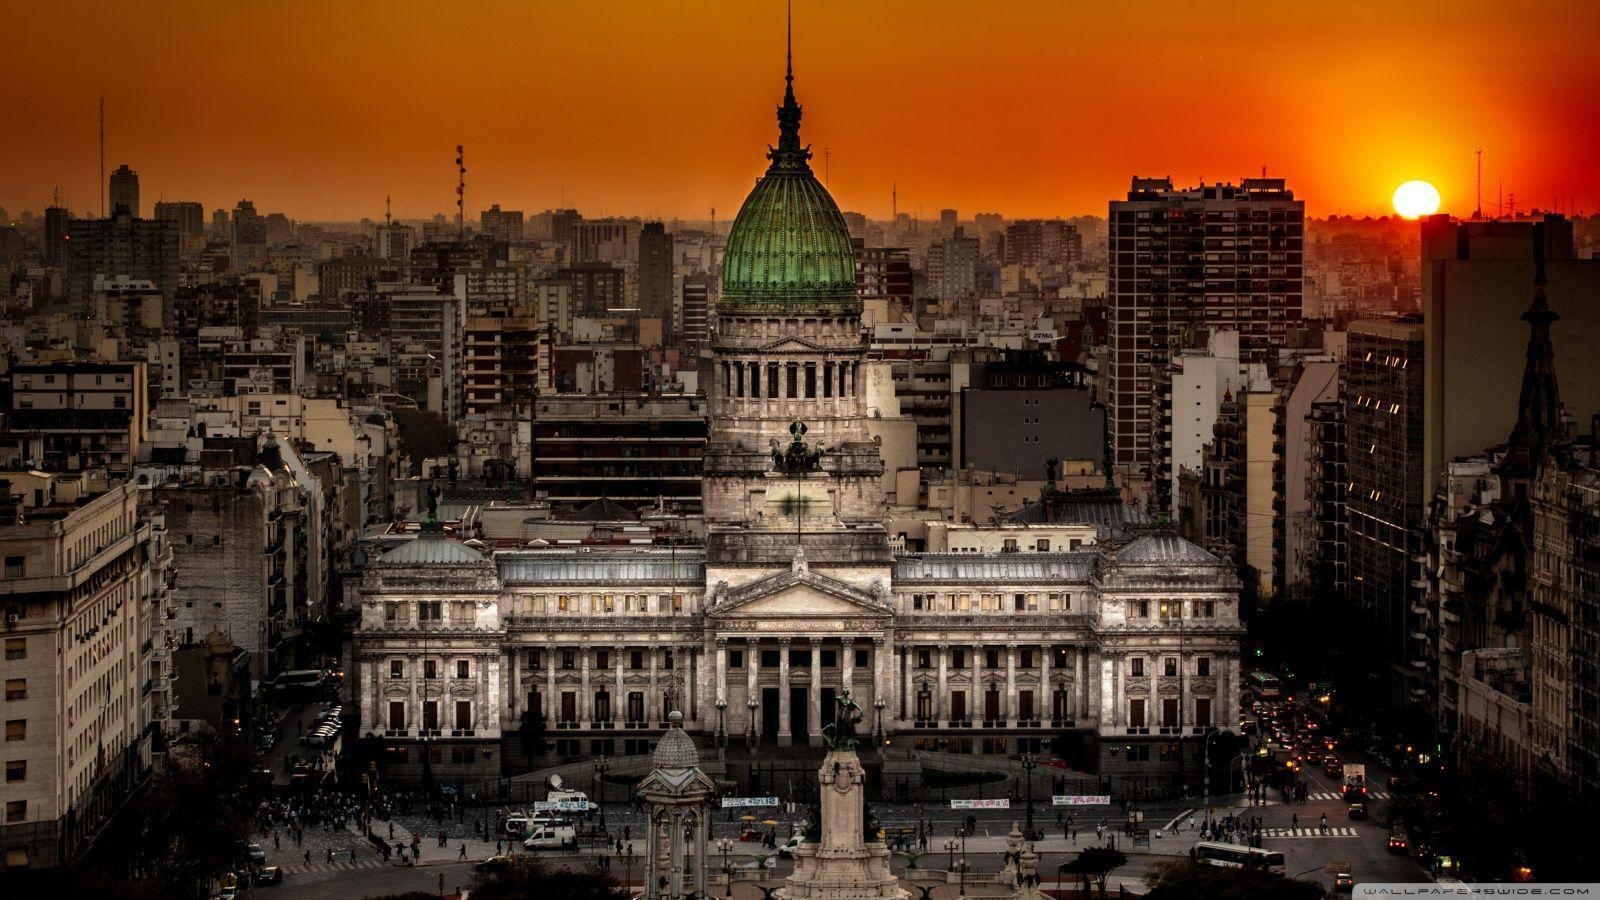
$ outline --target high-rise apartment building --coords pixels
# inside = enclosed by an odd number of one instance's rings
[[[524,212],[517,210],[502,210],[499,204],[495,204],[489,209],[483,210],[480,215],[480,228],[482,233],[499,241],[514,242],[522,240],[524,229]]]
[[[638,289],[639,295],[638,306],[642,316],[670,320],[673,306],[674,252],[674,239],[660,222],[649,222],[644,224],[638,239]]]
[[[266,224],[250,200],[241,200],[233,212],[231,219],[231,232],[232,260],[235,268],[245,268],[265,261],[268,242]]]
[[[1289,325],[1300,317],[1303,277],[1304,202],[1295,199],[1282,179],[1245,179],[1238,185],[1220,184],[1175,190],[1170,178],[1134,178],[1126,200],[1111,201],[1109,214],[1110,292],[1110,353],[1108,381],[1113,464],[1128,496],[1140,497],[1148,491],[1151,475],[1152,432],[1151,403],[1155,373],[1165,369],[1175,349],[1191,344],[1200,327],[1238,331],[1242,362],[1270,362],[1286,343]]]
[[[978,292],[977,272],[980,256],[980,242],[978,238],[967,236],[962,227],[955,227],[953,235],[939,245],[939,265],[938,294],[942,299],[959,300],[973,298]],[[932,267],[930,263],[930,280],[932,280]]]
[[[68,250],[68,242],[67,237],[71,228],[70,213],[67,209],[57,206],[46,207],[44,218],[44,244],[43,251],[46,265],[59,266],[65,262]]]
[[[1004,229],[1002,247],[1002,262],[1007,265],[1042,266],[1062,266],[1078,262],[1082,257],[1082,239],[1076,227],[1061,219],[1043,220],[1018,220]]]
[[[180,245],[175,223],[137,218],[124,208],[108,219],[69,220],[64,261],[66,270],[65,288],[69,299],[79,301],[90,298],[97,275],[153,281],[164,294],[169,295],[179,287]]]
[[[203,239],[205,231],[204,205],[193,201],[158,201],[154,207],[154,218],[161,221],[170,221],[176,223],[180,239],[185,241]]]
[[[682,285],[681,310],[677,332],[696,352],[709,338],[710,295],[713,278],[708,273],[686,276]]]
[[[1409,689],[1420,686],[1420,671],[1410,664],[1428,654],[1412,636],[1419,591],[1416,586],[1424,501],[1422,485],[1424,326],[1414,320],[1367,320],[1351,323],[1343,378],[1346,415],[1348,491],[1346,499],[1349,569],[1349,599],[1365,628],[1374,671],[1385,671],[1390,701],[1403,701]]]
[[[140,218],[139,182],[137,173],[124,163],[109,176],[109,211],[114,216],[118,210],[125,210],[134,218]]]

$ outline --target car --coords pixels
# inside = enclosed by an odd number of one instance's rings
[[[1348,810],[1348,817],[1352,820],[1363,820],[1368,819],[1369,815],[1366,803],[1358,801],[1349,805]]]
[[[284,872],[279,866],[267,866],[258,869],[255,875],[255,883],[258,885],[276,885],[281,884],[284,878]]]
[[[481,872],[490,872],[502,870],[512,865],[514,861],[511,857],[503,855],[493,855],[474,864],[474,870]]]
[[[250,860],[259,866],[265,863],[266,856],[263,848],[259,844],[251,843],[247,849],[247,854]]]
[[[777,848],[777,854],[779,858],[785,859],[789,859],[793,858],[794,852],[798,847],[802,841],[802,834],[798,832],[789,838],[786,842]]]
[[[1334,892],[1353,892],[1354,883],[1353,876],[1347,871],[1342,870],[1335,873],[1334,878]]]
[[[1409,849],[1409,842],[1408,837],[1404,830],[1400,828],[1396,828],[1391,831],[1387,841],[1387,849],[1391,854],[1402,855],[1406,854]]]
[[[1309,763],[1318,764],[1323,763],[1324,757],[1324,750],[1319,746],[1314,744],[1305,750],[1305,757]]]

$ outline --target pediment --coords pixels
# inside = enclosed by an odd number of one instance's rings
[[[829,618],[891,615],[892,610],[889,600],[880,592],[869,592],[799,566],[792,570],[782,571],[735,589],[719,585],[712,595],[708,614],[717,618]]]
[[[801,338],[791,336],[778,339],[759,348],[761,353],[807,353],[824,352],[824,347]]]

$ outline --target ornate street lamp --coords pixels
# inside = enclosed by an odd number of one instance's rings
[[[725,746],[726,742],[725,719],[725,710],[727,706],[727,700],[720,696],[715,702],[715,706],[717,710],[718,718],[716,733],[717,742],[719,747]]]
[[[876,735],[878,744],[881,746],[884,742],[885,735],[883,723],[883,715],[887,704],[885,699],[881,696],[875,699],[874,704],[877,716]]]
[[[1026,804],[1026,827],[1028,840],[1037,840],[1034,828],[1034,806],[1032,772],[1038,764],[1036,755],[1030,752],[1022,754],[1021,763],[1027,783]]]
[[[757,735],[755,717],[758,704],[754,697],[750,697],[747,702],[749,712],[749,716],[747,722],[747,745],[752,748],[755,746]]]
[[[727,889],[731,895],[731,886],[732,882],[731,867],[729,863],[729,857],[734,846],[734,841],[729,837],[724,836],[716,841],[716,849],[721,852],[724,858],[724,873],[727,883]]]
[[[610,765],[603,754],[593,761],[595,803],[599,804],[604,800],[601,796],[604,776],[609,771]]]

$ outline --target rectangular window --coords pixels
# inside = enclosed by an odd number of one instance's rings
[[[991,669],[997,669],[1001,667],[1000,652],[998,648],[986,648],[985,653],[985,667]]]
[[[456,664],[456,677],[460,679],[466,679],[470,677],[470,660],[458,660]]]
[[[635,670],[639,670],[644,668],[644,655],[642,650],[632,650],[630,653],[630,669]]]
[[[26,719],[24,719],[6,721],[5,741],[21,741],[26,739]]]
[[[1026,611],[1026,595],[1018,593],[1014,597],[1014,611]]]
[[[404,661],[397,659],[390,660],[389,675],[391,679],[399,679],[404,677]]]
[[[1168,728],[1173,728],[1178,726],[1178,718],[1179,702],[1177,698],[1164,698],[1162,701],[1162,726]]]
[[[859,668],[866,668],[869,664],[869,651],[865,648],[858,648],[854,650],[855,658],[854,665]]]
[[[569,595],[558,595],[557,604],[558,611],[565,612],[569,611],[570,600]]]
[[[1142,600],[1135,603],[1135,614],[1137,618],[1149,618],[1149,601]]]
[[[1209,657],[1196,657],[1196,673],[1198,676],[1205,677],[1210,675],[1210,661]]]
[[[419,610],[419,621],[442,621],[442,601],[423,601],[418,604]]]
[[[1176,658],[1164,658],[1164,673],[1165,677],[1176,677],[1178,674],[1178,662]]]
[[[1036,550],[1039,552],[1048,552],[1050,549],[1050,540],[1047,538],[1039,538],[1036,543]]]
[[[27,812],[27,800],[6,801],[6,822],[17,822],[26,818]]]
[[[1141,657],[1131,657],[1129,660],[1130,671],[1129,673],[1131,677],[1144,677],[1144,659]]]
[[[430,731],[437,731],[439,728],[439,705],[437,701],[428,700],[423,703],[423,729]]]
[[[834,650],[820,650],[821,668],[834,668],[838,666],[838,653]]]
[[[927,669],[931,668],[931,651],[924,649],[920,649],[917,651],[917,658],[916,667],[919,669]]]
[[[1212,721],[1211,708],[1211,700],[1208,698],[1197,698],[1195,702],[1195,724],[1199,726],[1206,726],[1210,725]]]
[[[966,654],[964,649],[954,649],[951,653],[951,657],[950,668],[961,669],[966,668]]]
[[[1030,690],[1020,690],[1018,693],[1018,710],[1019,718],[1024,721],[1031,721],[1036,718],[1034,710],[1034,692]]]
[[[26,658],[26,638],[7,638],[5,642],[5,660],[21,660]]]
[[[1023,648],[1019,651],[1020,659],[1020,666],[1025,669],[1030,669],[1034,667],[1034,650],[1031,648]]]
[[[1130,728],[1141,728],[1145,726],[1145,699],[1129,699],[1129,717],[1128,724]]]
[[[728,655],[728,666],[732,669],[740,669],[744,668],[744,652],[740,650],[729,650]]]
[[[576,660],[574,651],[566,650],[561,651],[561,669],[566,670],[573,670],[576,666]]]
[[[6,694],[6,700],[10,701],[26,699],[27,694],[26,685],[26,679],[7,679],[5,684]]]
[[[5,558],[4,567],[5,575],[8,579],[25,577],[25,557],[21,556],[9,556]]]
[[[455,729],[460,730],[468,730],[472,729],[472,706],[471,702],[462,700],[455,703]]]
[[[389,603],[385,605],[385,621],[390,622],[396,622],[400,617],[401,604],[397,603]]]
[[[760,668],[780,668],[781,662],[780,651],[775,649],[762,649],[760,652]]]
[[[543,669],[543,652],[539,650],[528,650],[527,657],[528,668],[533,669]]]
[[[429,659],[424,661],[424,679],[434,679],[438,677],[438,669],[436,660]]]
[[[595,653],[596,664],[596,668],[604,670],[610,668],[610,652],[605,650],[600,650]]]
[[[389,730],[402,731],[406,728],[406,722],[405,703],[402,701],[391,701],[389,704]]]

